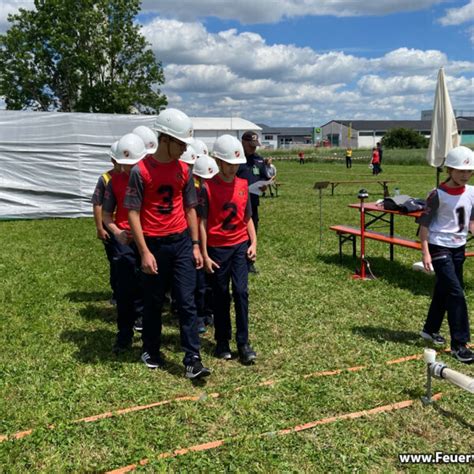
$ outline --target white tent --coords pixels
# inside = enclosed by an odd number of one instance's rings
[[[93,215],[90,200],[99,175],[110,168],[110,160],[107,154],[110,144],[139,125],[152,126],[156,117],[143,115],[129,115],[33,112],[0,110],[0,219],[59,217],[80,217]],[[239,138],[244,130],[260,130],[255,124],[241,119],[218,118],[214,119],[200,118],[192,118],[195,128],[195,137],[203,139],[210,145],[221,133],[228,133],[231,129]],[[243,129],[234,128],[243,125]]]

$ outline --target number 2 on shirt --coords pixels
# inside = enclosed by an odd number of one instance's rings
[[[223,211],[229,211],[228,215],[225,218],[222,223],[222,229],[225,230],[233,230],[236,228],[236,224],[232,224],[231,221],[236,217],[237,213],[237,207],[235,203],[231,202],[228,202],[223,205]]]

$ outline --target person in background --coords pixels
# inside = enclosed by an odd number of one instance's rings
[[[382,147],[381,142],[377,142],[376,146],[379,154],[380,167],[381,166],[383,155],[383,151]]]
[[[425,323],[420,336],[438,346],[444,345],[447,341],[439,333],[446,312],[447,312],[451,341],[451,355],[463,363],[474,363],[474,353],[466,346],[470,339],[469,317],[463,282],[463,266],[465,259],[465,249],[468,231],[474,233],[474,187],[467,184],[474,171],[474,154],[468,147],[460,146],[451,150],[446,157],[445,164],[449,178],[428,195],[426,207],[422,215],[417,221],[420,225],[420,236],[424,269],[428,271],[434,270],[436,278],[432,300]]]
[[[242,135],[241,142],[245,153],[246,161],[240,165],[237,173],[237,177],[245,179],[249,186],[258,181],[263,181],[267,180],[264,161],[262,157],[256,153],[257,146],[260,146],[257,133],[251,131],[247,131]],[[260,200],[257,194],[250,193],[250,200],[252,212],[252,218],[256,232],[258,233],[259,215],[258,211]],[[257,273],[257,270],[253,262],[249,261],[249,271],[252,273]],[[265,186],[260,189],[265,192]]]
[[[111,146],[108,154],[114,167],[99,177],[91,201],[93,205],[93,214],[96,228],[97,236],[103,243],[107,258],[109,262],[109,281],[112,292],[110,303],[115,306],[116,302],[116,273],[113,261],[112,247],[110,244],[110,235],[103,225],[102,214],[102,208],[104,197],[105,189],[113,174],[120,171],[120,167],[116,161],[116,154],[118,141],[115,141]]]
[[[305,155],[303,151],[301,151],[298,153],[299,161],[300,166],[301,164],[305,164]]]
[[[346,149],[345,158],[346,164],[346,168],[352,168],[352,149],[353,148],[349,147]]]
[[[103,207],[103,221],[110,235],[110,240],[117,279],[116,295],[117,301],[117,326],[118,330],[113,350],[117,355],[129,349],[132,344],[134,325],[138,319],[141,330],[141,321],[143,310],[143,301],[138,272],[138,252],[132,241],[128,219],[128,211],[123,205],[131,168],[137,163],[144,158],[147,152],[142,139],[137,135],[130,133],[125,135],[118,141],[116,159],[121,168],[121,172],[114,173],[107,185],[104,196]]]
[[[372,173],[373,175],[377,175],[381,172],[380,165],[380,160],[377,148],[375,146],[372,150],[372,157],[371,161],[372,169]]]
[[[272,157],[268,157],[264,159],[265,166],[265,170],[267,179],[272,181],[272,183],[268,185],[269,193],[270,191],[270,195],[273,199],[274,195],[278,196],[278,190],[276,182],[276,178],[277,172],[276,168],[273,164],[273,160]],[[262,196],[266,195],[265,194],[264,192]],[[275,191],[275,195],[274,193],[273,191]]]
[[[195,296],[198,319],[198,332],[203,334],[206,330],[206,326],[211,326],[213,323],[213,304],[212,289],[209,280],[209,276],[203,268],[196,271],[197,276]],[[197,157],[193,168],[194,182],[198,197],[200,196],[204,182],[214,177],[219,171],[218,167],[214,159],[208,155],[208,150],[206,145],[199,140],[195,140],[194,145],[197,153]],[[202,217],[202,204],[201,199],[197,199],[199,203],[196,209],[199,224]]]

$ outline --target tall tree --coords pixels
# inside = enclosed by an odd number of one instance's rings
[[[18,13],[8,17],[11,26],[5,35],[0,35],[0,95],[4,95],[7,107],[14,110],[29,109],[45,111],[53,110],[83,112],[128,113],[133,107],[144,113],[152,113],[168,103],[158,87],[165,82],[161,63],[156,60],[150,46],[140,32],[140,27],[134,21],[140,9],[140,0],[35,0],[35,10],[20,9]]]

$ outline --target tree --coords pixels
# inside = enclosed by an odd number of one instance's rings
[[[133,107],[144,113],[152,113],[168,103],[166,98],[157,87],[165,82],[161,64],[157,60],[134,20],[140,9],[140,0],[34,0],[36,10],[19,9],[19,13],[7,17],[11,25],[6,34],[0,36],[0,95],[4,95],[7,108],[14,110],[29,109],[45,111],[56,110],[61,111],[119,113],[128,113]]]
[[[415,130],[403,128],[395,128],[388,131],[384,136],[382,140],[383,145],[388,148],[427,148],[429,143],[428,139]]]

